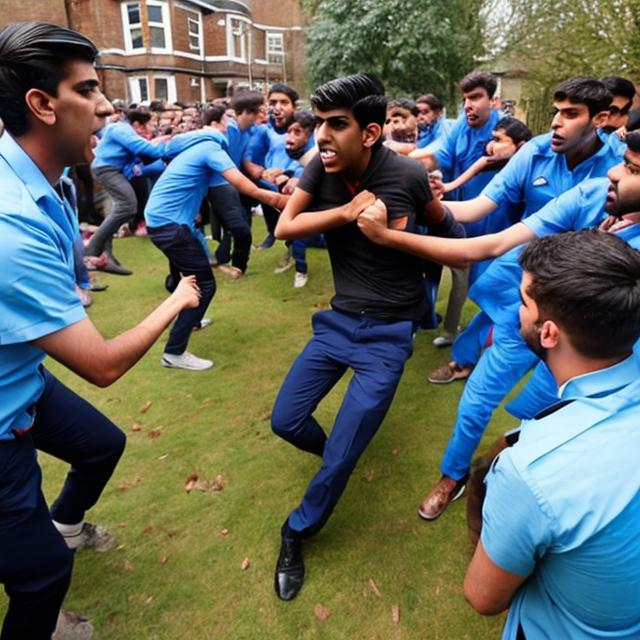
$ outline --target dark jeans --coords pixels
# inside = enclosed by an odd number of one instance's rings
[[[218,219],[224,231],[223,237],[215,254],[216,261],[220,264],[228,263],[231,258],[232,265],[246,272],[251,246],[251,212],[244,209],[237,189],[231,185],[222,185],[208,189],[208,196],[215,215]],[[233,251],[231,254],[231,239],[233,239]]]
[[[308,266],[306,260],[306,250],[308,247],[319,248],[326,248],[326,242],[322,234],[318,234],[307,238],[294,240],[291,244],[292,254],[295,264],[296,272],[307,274],[308,270]]]
[[[275,230],[280,214],[278,210],[266,204],[262,203],[261,207],[262,207],[263,214],[268,234],[274,235]]]
[[[197,308],[183,310],[178,316],[170,332],[169,339],[165,348],[166,353],[177,355],[183,354],[186,349],[193,327],[198,326],[215,294],[216,285],[207,254],[201,242],[187,225],[170,224],[157,227],[147,227],[148,234],[152,241],[165,255],[169,260],[171,266],[184,276],[194,275],[201,292],[200,304]]]
[[[95,504],[115,468],[125,446],[125,436],[112,422],[45,370],[45,389],[37,405],[33,428],[26,436],[7,441],[0,441],[0,572],[0,579],[9,598],[9,605],[0,636],[0,640],[49,640],[54,630],[58,613],[70,582],[74,555],[52,523],[52,519],[64,524],[74,524],[83,521],[85,512]],[[41,489],[41,471],[37,463],[36,450],[44,451],[71,464],[63,489],[49,511]]]

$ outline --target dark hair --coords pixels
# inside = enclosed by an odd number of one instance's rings
[[[151,113],[145,110],[138,109],[134,109],[127,112],[126,116],[128,121],[132,124],[136,122],[143,125],[147,123],[151,118]]]
[[[209,125],[212,122],[220,122],[224,114],[225,114],[226,108],[223,104],[212,104],[205,109],[202,115],[202,122],[203,126]]]
[[[269,87],[268,98],[274,93],[282,93],[288,96],[295,107],[295,105],[299,99],[299,95],[295,89],[289,85],[282,83],[274,83]]]
[[[388,100],[387,105],[387,110],[394,108],[401,108],[409,111],[412,115],[417,116],[418,114],[418,109],[416,104],[413,100],[406,98],[394,98]]]
[[[313,114],[308,111],[302,110],[294,113],[291,122],[289,126],[294,123],[299,124],[303,129],[308,130],[313,130],[315,123],[315,118]]]
[[[368,124],[374,123],[383,127],[386,119],[386,102],[384,86],[375,76],[368,74],[356,74],[335,79],[316,88],[310,99],[312,106],[320,111],[328,111],[332,109],[350,109],[359,125],[363,130]],[[381,137],[375,144],[382,144]]]
[[[511,116],[507,116],[500,119],[495,126],[493,130],[500,130],[504,131],[506,135],[510,137],[516,145],[522,142],[526,142],[532,138],[532,134],[529,128],[521,121]]]
[[[633,131],[626,134],[625,141],[627,146],[629,150],[635,153],[640,153],[640,131]]]
[[[230,103],[230,107],[238,114],[245,112],[252,114],[256,114],[259,112],[260,108],[264,102],[264,96],[260,93],[252,91],[249,92],[245,91],[234,96]]]
[[[636,93],[635,85],[629,80],[622,77],[613,76],[603,77],[601,81],[613,96],[622,96],[627,98],[628,100],[633,101]]]
[[[583,355],[595,358],[611,358],[629,354],[640,334],[640,253],[616,235],[594,230],[584,230],[547,236],[532,241],[520,257],[520,265],[533,277],[526,293],[536,302],[541,320],[551,319],[566,331],[574,348]]]
[[[429,105],[433,110],[437,110],[441,111],[444,107],[444,103],[442,99],[439,98],[433,94],[429,93],[419,97],[415,99],[416,104],[421,103],[425,103]]]
[[[557,101],[567,100],[575,104],[583,104],[587,106],[590,116],[592,117],[608,108],[613,97],[611,93],[603,83],[595,78],[586,76],[578,76],[567,79],[556,88],[553,99]]]
[[[467,93],[477,88],[482,88],[486,90],[489,98],[493,98],[494,95],[497,88],[497,80],[495,76],[489,72],[476,70],[466,75],[460,82],[460,88],[463,93]]]
[[[26,133],[29,127],[29,110],[25,100],[26,93],[31,89],[37,88],[56,98],[58,86],[65,77],[64,65],[71,60],[81,60],[93,63],[99,51],[90,40],[77,32],[62,26],[39,22],[17,22],[6,27],[0,33],[0,116],[7,130],[14,136],[20,136]]]

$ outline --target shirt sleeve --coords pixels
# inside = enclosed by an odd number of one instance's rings
[[[324,174],[324,168],[319,155],[316,155],[306,166],[298,183],[298,187],[304,191],[311,194],[316,194],[322,178]]]
[[[487,490],[483,508],[483,521],[481,539],[484,548],[491,561],[505,571],[522,576],[528,576],[533,572],[536,563],[544,554],[550,544],[551,534],[551,524],[547,516],[543,513],[530,489],[516,469],[510,458],[508,449],[501,453],[492,466],[485,480]]]
[[[455,147],[460,128],[460,119],[452,129],[450,134],[446,138],[433,152],[434,155],[438,162],[440,169],[447,178],[453,169],[455,158]]]
[[[521,203],[524,199],[524,185],[530,173],[530,169],[531,157],[536,147],[529,141],[516,153],[512,157],[504,167],[497,174],[482,191],[481,195],[487,197],[499,205],[508,202],[514,204]]]
[[[206,156],[207,164],[214,172],[221,173],[230,169],[235,169],[236,165],[230,157],[217,143],[211,141],[206,144]]]
[[[62,260],[59,247],[41,230],[35,230],[29,235],[9,224],[0,224],[0,274],[5,274],[0,279],[0,344],[13,344],[32,341],[66,327],[87,317],[75,289],[73,269]]]
[[[150,143],[135,132],[131,127],[121,127],[114,127],[112,133],[113,139],[126,149],[136,156],[146,156],[153,159],[157,159],[162,158],[165,147],[164,143],[155,145]]]

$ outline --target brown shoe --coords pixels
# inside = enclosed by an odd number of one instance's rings
[[[434,520],[442,514],[450,503],[460,498],[464,493],[467,480],[467,476],[457,481],[447,476],[443,475],[440,480],[421,503],[418,512],[419,517],[425,520]]]
[[[469,377],[473,367],[462,367],[455,362],[452,361],[437,368],[428,375],[428,382],[436,384],[445,384],[450,383],[456,380],[463,380]]]

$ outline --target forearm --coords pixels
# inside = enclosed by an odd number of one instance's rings
[[[486,162],[484,156],[474,163],[465,171],[452,181],[445,184],[445,194],[456,189],[463,185],[478,174],[486,166]]]
[[[470,200],[462,201],[447,201],[447,205],[450,209],[457,221],[464,223],[468,223],[480,220],[495,210],[497,205],[491,200],[484,196],[480,195]]]
[[[348,204],[333,209],[315,212],[303,212],[296,215],[287,211],[288,207],[282,213],[275,230],[275,234],[276,238],[284,240],[293,240],[319,234],[352,221],[354,217],[350,212],[350,206]]]
[[[223,177],[229,181],[241,194],[259,201],[274,208],[281,209],[287,198],[278,192],[260,188],[237,169],[231,169],[222,173]]]
[[[244,159],[242,163],[242,168],[252,180],[259,180],[263,171],[264,171],[264,167],[249,160]]]
[[[409,155],[416,149],[416,145],[412,143],[408,143],[400,142],[393,140],[388,140],[383,144],[395,152],[401,155]]]

